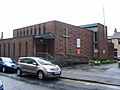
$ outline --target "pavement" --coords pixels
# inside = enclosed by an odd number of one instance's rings
[[[62,73],[61,78],[71,79],[72,80],[85,81],[90,82],[103,84],[116,86],[120,86],[120,68],[118,67],[118,63],[113,64],[104,65],[96,66],[90,66],[86,64],[87,65],[76,65],[62,68]]]

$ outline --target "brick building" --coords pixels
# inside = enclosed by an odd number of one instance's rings
[[[82,26],[81,27],[72,25],[57,21],[49,21],[51,22],[47,22],[35,25],[25,27],[13,30],[13,38],[0,40],[0,56],[4,56],[14,58],[16,59],[21,56],[38,56],[47,58],[51,58],[55,60],[59,60],[74,59],[80,59],[81,62],[87,62],[91,59],[95,58],[108,58],[108,52],[107,35],[107,31],[104,30],[104,26],[100,24],[95,24],[97,29],[97,34],[96,31],[95,31]],[[95,27],[94,25],[91,27]]]

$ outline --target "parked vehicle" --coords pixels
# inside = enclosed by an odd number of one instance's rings
[[[2,71],[3,72],[7,72],[7,71],[11,72],[15,72],[17,68],[17,64],[16,61],[8,57],[0,57],[0,68]]]
[[[61,70],[59,66],[51,63],[50,61],[47,61],[41,58],[37,57],[20,57],[18,61],[17,71],[17,75],[20,76],[24,73],[28,73],[37,75],[39,80],[40,79],[41,79],[49,77],[60,77],[61,73]]]
[[[1,80],[0,81],[0,90],[5,90],[3,88],[3,84]]]
[[[114,60],[120,61],[120,57],[114,57]]]

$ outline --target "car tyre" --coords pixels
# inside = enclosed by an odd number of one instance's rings
[[[39,71],[37,75],[38,77],[38,79],[42,80],[44,77],[44,75],[43,71]]]
[[[17,76],[22,76],[22,70],[18,68],[17,71]]]
[[[2,69],[3,74],[4,73],[6,72],[6,68],[4,66]]]

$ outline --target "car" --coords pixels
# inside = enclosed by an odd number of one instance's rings
[[[120,57],[114,57],[114,60],[120,61]]]
[[[22,76],[23,72],[24,73],[28,74],[26,73],[37,75],[38,79],[43,80],[41,79],[48,78],[52,78],[56,77],[56,78],[60,77],[61,73],[61,68],[57,65],[54,64],[49,61],[42,59],[44,58],[36,57],[21,57],[18,59],[17,74],[18,76]]]
[[[3,84],[1,80],[0,81],[0,90],[3,90]]]
[[[17,66],[17,65],[16,61],[8,57],[0,57],[0,68],[2,72],[9,72],[7,71],[12,72],[16,72]]]

